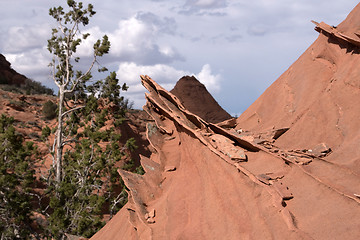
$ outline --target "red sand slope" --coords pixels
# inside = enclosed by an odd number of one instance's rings
[[[326,143],[334,152],[326,158],[332,162],[351,169],[360,175],[360,132],[359,128],[360,110],[360,66],[359,47],[336,36],[345,36],[355,38],[360,41],[360,16],[360,5],[358,5],[340,25],[330,34],[320,29],[321,33],[318,38],[294,64],[255,101],[237,120],[237,129],[244,129],[257,132],[268,129],[288,127],[291,129],[275,142],[279,147],[289,149],[309,149],[320,143]]]
[[[141,161],[146,173],[142,176],[119,171],[129,189],[129,202],[106,226],[91,239],[360,239],[360,132],[359,128],[360,110],[360,56],[356,43],[360,26],[360,5],[358,5],[343,23],[335,29],[321,23],[316,28],[320,33],[319,37],[301,57],[237,120],[236,125],[230,121],[226,123],[212,124],[191,112],[172,94],[165,90],[148,77],[142,76],[143,85],[148,89],[146,110],[156,122],[147,125],[147,136],[151,145],[155,149],[150,159],[143,157]]]

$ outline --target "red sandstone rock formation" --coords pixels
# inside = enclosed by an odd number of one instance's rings
[[[194,76],[184,76],[177,82],[175,86],[170,92],[177,96],[180,101],[186,109],[202,118],[207,121],[213,123],[217,123],[232,118],[216,101],[207,90],[205,86],[198,81]]]
[[[142,82],[149,92],[146,96],[147,103],[144,109],[154,118],[154,124],[147,124],[147,137],[154,150],[150,158],[143,157],[141,161],[146,173],[142,176],[123,171],[119,172],[129,189],[129,202],[93,239],[360,239],[360,133],[359,129],[360,109],[360,58],[359,49],[354,40],[360,39],[357,34],[360,24],[360,3],[336,29],[323,24],[316,25],[316,30],[320,32],[319,37],[301,57],[246,111],[237,119],[236,126],[230,121],[218,124],[210,123],[188,110],[173,94],[168,92],[147,76],[142,76]]]
[[[316,30],[321,32],[318,38],[294,64],[255,101],[237,120],[237,129],[243,129],[258,132],[274,128],[291,128],[275,142],[277,146],[284,149],[310,149],[321,143],[325,143],[334,151],[326,158],[331,162],[350,169],[360,176],[360,150],[358,146],[360,142],[360,136],[358,119],[360,119],[360,62],[359,47],[353,42],[360,41],[360,23],[360,5],[358,5],[341,24],[334,28],[323,23],[316,25]],[[345,37],[355,39],[347,41]]]

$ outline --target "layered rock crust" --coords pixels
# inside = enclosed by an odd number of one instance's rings
[[[146,135],[153,150],[150,158],[142,157],[141,163],[146,173],[141,175],[118,171],[129,189],[129,203],[100,231],[91,239],[360,239],[360,133],[359,129],[360,109],[360,54],[358,42],[360,42],[360,3],[338,27],[332,27],[323,23],[316,23],[315,30],[320,33],[318,38],[294,64],[277,80],[235,121],[231,119],[216,124],[189,110],[179,98],[164,89],[148,76],[141,76],[142,83],[149,92],[146,96],[147,102],[144,108],[155,121],[147,123]]]

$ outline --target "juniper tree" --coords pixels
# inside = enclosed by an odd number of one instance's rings
[[[62,7],[52,8],[49,13],[57,22],[57,28],[52,30],[52,36],[48,43],[48,48],[54,57],[50,65],[53,70],[53,78],[55,83],[59,87],[57,125],[55,129],[55,139],[51,148],[53,159],[53,167],[46,178],[48,187],[46,193],[50,200],[49,205],[43,210],[47,214],[48,224],[47,233],[51,238],[62,239],[66,233],[89,237],[93,234],[103,225],[102,218],[103,213],[113,214],[127,201],[125,187],[116,171],[115,164],[123,158],[125,148],[133,148],[134,142],[131,138],[124,148],[119,147],[120,132],[115,128],[124,120],[127,102],[119,92],[127,90],[126,84],[120,85],[115,72],[111,73],[104,81],[94,81],[91,72],[100,57],[109,52],[110,43],[106,35],[93,46],[92,60],[85,72],[74,69],[81,59],[75,56],[78,46],[90,35],[80,33],[80,27],[88,25],[90,19],[95,13],[90,3],[86,8],[79,2],[67,0],[68,12],[64,11]],[[51,132],[47,127],[43,132],[43,138],[47,138]],[[99,71],[106,71],[106,68],[99,67]]]
[[[64,118],[70,115],[72,111],[85,107],[80,103],[75,101],[71,106],[69,105],[63,106],[66,102],[66,94],[74,93],[80,84],[84,84],[91,79],[91,71],[97,61],[98,58],[109,52],[110,46],[110,42],[105,34],[101,40],[99,39],[93,46],[93,51],[92,60],[87,70],[83,72],[79,70],[75,70],[74,64],[79,63],[80,58],[75,56],[77,50],[82,41],[89,37],[89,33],[81,34],[80,29],[81,25],[85,26],[89,24],[89,18],[95,14],[92,4],[88,4],[86,9],[81,2],[78,3],[73,0],[67,0],[68,9],[67,13],[62,6],[51,8],[48,13],[57,21],[57,27],[52,29],[52,37],[48,41],[48,49],[53,55],[53,59],[50,65],[52,68],[52,78],[59,89],[58,98],[58,110],[56,139],[54,145],[54,162],[56,166],[56,170],[55,174],[57,183],[60,183],[62,179],[62,156],[64,146],[69,142],[64,135]],[[104,71],[107,69],[103,68],[98,71]]]
[[[49,215],[49,233],[51,237],[60,238],[66,233],[89,237],[103,226],[102,217],[103,212],[112,215],[127,202],[125,187],[117,172],[116,164],[125,156],[124,150],[132,148],[135,142],[131,139],[120,149],[119,142],[121,136],[116,127],[124,120],[125,106],[122,106],[123,99],[115,92],[128,88],[125,84],[120,88],[115,73],[111,73],[104,82],[99,81],[89,86],[83,86],[82,92],[88,93],[76,98],[81,101],[84,107],[72,112],[65,122],[64,134],[73,139],[71,146],[65,149],[63,155],[63,176],[59,186],[50,183],[47,192],[50,199],[50,207],[52,211]],[[117,83],[109,86],[109,81]],[[50,135],[48,129],[45,134],[46,136]]]
[[[34,180],[34,171],[32,167],[32,161],[31,157],[34,152],[33,142],[28,142],[25,144],[22,136],[16,133],[15,129],[13,126],[14,119],[1,114],[0,121],[0,239],[30,239],[33,232],[31,225],[32,220],[31,217],[31,185]]]

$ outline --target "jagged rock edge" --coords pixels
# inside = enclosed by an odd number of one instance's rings
[[[265,188],[273,200],[273,206],[278,209],[287,225],[289,230],[297,232],[301,235],[309,237],[305,233],[298,229],[294,221],[292,213],[286,208],[285,197],[273,186],[265,183],[258,177],[237,162],[232,160],[212,146],[201,131],[205,131],[210,134],[220,134],[238,143],[238,145],[249,151],[262,151],[273,156],[282,159],[286,164],[298,166],[304,173],[320,183],[333,190],[343,196],[352,199],[359,203],[360,202],[357,198],[347,195],[323,182],[323,181],[306,170],[301,165],[284,155],[273,153],[263,146],[243,139],[236,134],[216,124],[208,123],[199,117],[185,109],[183,105],[179,102],[175,96],[164,89],[148,76],[141,76],[142,83],[149,92],[145,94],[147,102],[143,109],[154,119],[157,128],[161,134],[170,136],[174,133],[161,124],[161,116],[173,121],[175,125],[184,130],[197,139],[211,151],[217,155],[223,160],[236,168],[253,182]],[[141,181],[148,182],[151,175],[156,175],[156,180],[152,179],[153,182],[152,187],[147,187],[158,194],[161,194],[161,183],[165,178],[161,178],[161,171],[164,172],[164,165],[161,161],[161,151],[152,141],[147,129],[147,137],[150,143],[159,155],[159,159],[160,164],[153,161],[147,158],[142,157],[141,163],[145,170],[145,174]],[[124,174],[125,171],[119,171],[120,175],[128,178],[127,181],[123,180],[130,190],[129,195],[135,194],[136,196],[140,188],[133,185],[130,181],[137,181],[135,176],[129,178],[129,175]],[[131,209],[138,212],[137,216],[142,222],[147,225],[145,215],[149,212],[142,206],[133,206]],[[181,114],[198,129],[193,129],[185,123],[185,121],[176,112]],[[144,205],[145,201],[135,198],[131,205]],[[157,165],[156,170],[149,171],[146,162]],[[176,111],[165,101],[168,101],[176,107]],[[321,159],[307,154],[302,154],[315,159]],[[129,185],[132,185],[132,191]]]
[[[292,231],[299,231],[295,225],[291,216],[291,214],[285,207],[286,205],[282,196],[276,190],[273,186],[266,185],[262,182],[252,173],[238,163],[233,161],[217,150],[205,139],[203,135],[181,122],[178,117],[173,115],[173,110],[164,108],[169,106],[163,103],[158,103],[151,95],[152,92],[158,94],[159,98],[163,97],[172,103],[181,110],[187,113],[185,116],[189,116],[196,120],[199,125],[201,125],[202,129],[206,129],[211,132],[217,132],[217,134],[223,134],[227,137],[235,139],[237,138],[235,135],[216,125],[207,123],[197,116],[187,111],[180,103],[173,99],[170,93],[163,89],[147,76],[141,76],[142,82],[150,93],[151,94],[146,94],[147,103],[144,108],[152,117],[154,119],[158,129],[164,129],[159,122],[159,117],[155,116],[155,109],[172,121],[185,130],[197,139],[211,151],[217,155],[223,160],[236,168],[253,182],[259,185],[264,186],[273,200],[273,204],[281,213],[288,228]],[[136,188],[129,191],[129,195],[135,194],[137,197],[137,192],[140,189],[131,184],[131,180],[136,181],[133,179],[129,180],[129,175],[124,174],[124,171],[118,171],[122,176],[127,177],[127,180],[123,180],[130,190],[132,186]],[[143,207],[134,207],[131,209],[136,209],[140,212],[136,215],[145,223],[145,218],[142,217],[146,211]],[[258,151],[262,149],[252,143],[242,140],[248,144],[248,146],[252,146],[252,150]],[[147,181],[148,175],[157,174],[153,170],[152,172],[146,171],[143,181]],[[143,201],[135,198],[133,204],[138,205],[143,205]],[[148,139],[151,145],[157,150],[156,144],[152,143],[150,136]],[[161,133],[170,135],[171,133],[165,130]],[[134,179],[136,177],[130,174]],[[143,166],[147,164],[142,163]],[[169,100],[170,97],[173,101]]]

